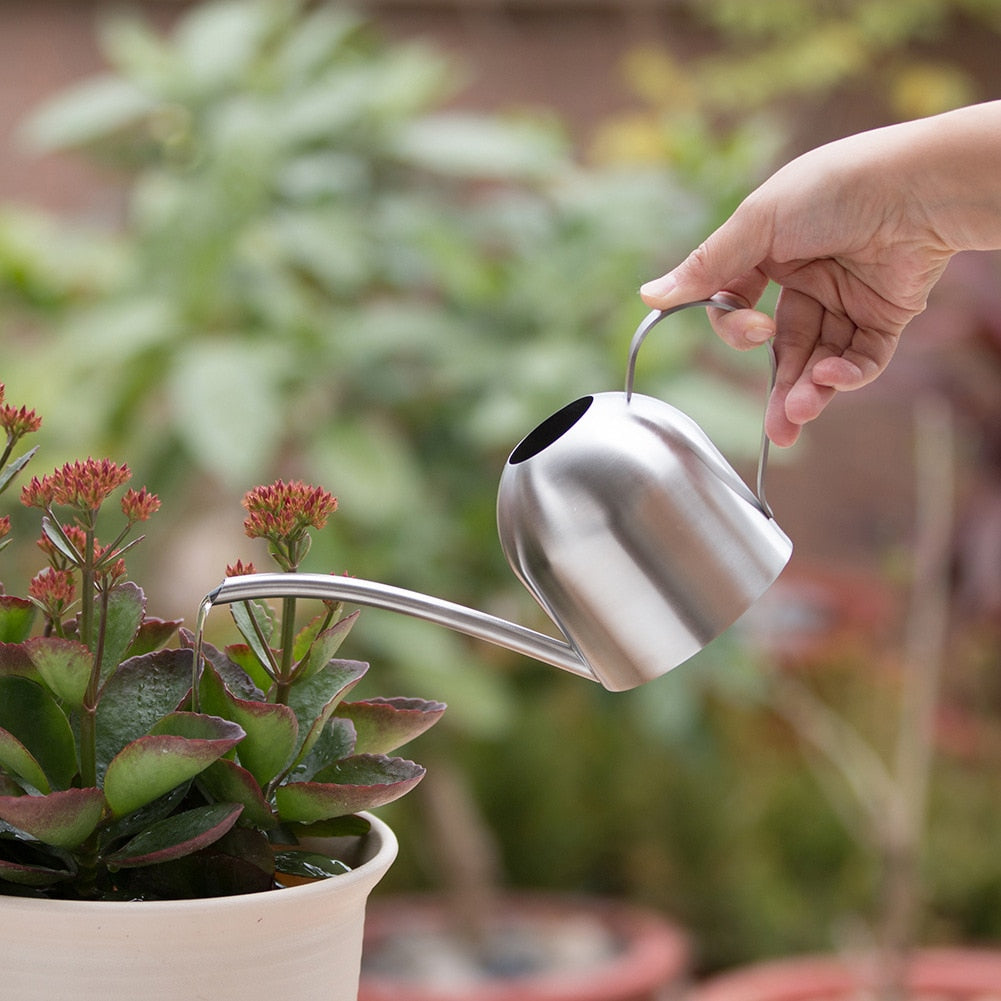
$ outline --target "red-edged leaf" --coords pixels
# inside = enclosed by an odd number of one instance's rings
[[[315,781],[303,783],[289,783],[278,788],[275,793],[276,805],[283,822],[310,823],[384,805],[406,794],[422,779],[426,771],[423,767],[409,760],[378,755],[357,755],[340,761],[317,774]]]
[[[173,713],[158,725],[158,732],[140,738],[127,745],[110,762],[104,780],[104,791],[109,806],[115,816],[123,816],[149,803],[197,775],[237,745],[245,734],[238,725],[226,720],[190,713]]]
[[[23,676],[0,676],[0,765],[41,792],[46,793],[55,788],[67,788],[77,771],[75,738],[66,715],[49,693],[40,685]]]
[[[237,803],[244,806],[243,821],[263,830],[268,830],[278,825],[278,818],[270,804],[264,796],[260,786],[249,771],[235,762],[222,757],[199,775],[199,785],[203,787],[215,801]]]
[[[125,655],[128,658],[152,652],[161,648],[177,631],[183,620],[166,620],[153,617],[146,617],[141,623],[138,631]]]
[[[101,819],[104,807],[104,796],[98,788],[61,790],[41,796],[0,796],[0,819],[41,842],[63,848],[76,848],[94,831]]]
[[[93,655],[85,644],[72,640],[51,636],[29,639],[25,645],[32,662],[46,685],[52,693],[71,709],[79,709],[82,705],[90,679],[93,663]]]
[[[20,643],[29,636],[36,613],[36,609],[33,603],[25,599],[7,595],[0,595],[0,643]]]
[[[178,859],[211,845],[229,831],[237,821],[242,810],[240,804],[220,803],[197,808],[167,818],[155,824],[131,840],[120,850],[106,857],[109,867],[122,869],[146,866]]]
[[[349,719],[354,723],[357,736],[354,753],[387,754],[413,739],[437,723],[447,709],[444,703],[417,699],[395,698],[372,698],[365,701],[342,703],[335,712],[336,716]]]
[[[28,655],[27,647],[21,642],[16,643],[0,643],[0,675],[6,676],[10,675],[37,678],[38,674]]]
[[[24,886],[39,887],[50,886],[72,877],[73,873],[67,870],[58,870],[43,866],[18,863],[7,860],[0,859],[0,880]]]
[[[308,626],[297,638],[297,646],[309,643],[308,653],[296,651],[296,658],[306,658],[300,669],[297,680],[304,681],[324,668],[333,658],[361,614],[359,610],[335,622],[333,626],[313,636]]]
[[[239,699],[231,693],[213,667],[207,666],[203,673],[200,688],[202,710],[236,721],[247,733],[238,750],[239,762],[250,771],[262,788],[287,766],[295,749],[298,735],[298,723],[292,709],[285,705]]]

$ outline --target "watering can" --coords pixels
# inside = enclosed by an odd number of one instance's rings
[[[498,530],[503,550],[514,572],[563,635],[560,639],[452,602],[386,584],[349,577],[303,573],[267,573],[228,577],[203,600],[203,613],[214,604],[269,597],[313,597],[387,609],[442,625],[598,682],[612,691],[631,689],[682,664],[738,619],[772,584],[791,557],[792,543],[776,522],[765,499],[763,481],[769,441],[763,434],[756,491],[751,491],[693,419],[663,401],[633,393],[635,362],[640,345],[653,327],[673,312],[694,306],[735,309],[725,301],[705,300],[650,313],[638,327],[630,346],[625,393],[605,392],[578,398],[542,422],[521,441],[507,459],[500,482],[497,509]],[[776,363],[769,344],[773,385]]]

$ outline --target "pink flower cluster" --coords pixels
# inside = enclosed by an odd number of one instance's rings
[[[111,493],[130,479],[131,473],[127,466],[117,464],[108,459],[97,460],[89,458],[85,460],[68,463],[40,479],[34,476],[22,490],[21,499],[25,505],[47,510],[54,505],[70,507],[79,511],[96,512]]]
[[[320,530],[325,525],[327,518],[337,509],[337,499],[323,488],[305,484],[299,481],[286,482],[279,480],[272,485],[255,487],[244,496],[243,505],[249,513],[244,522],[245,533],[251,538],[288,541],[301,537],[309,526]]]

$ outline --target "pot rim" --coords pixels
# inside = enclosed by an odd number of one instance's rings
[[[371,830],[363,836],[362,862],[348,873],[302,885],[242,894],[154,901],[84,901],[15,896],[0,893],[0,910],[31,909],[57,908],[63,912],[76,912],[83,916],[92,915],[109,907],[122,910],[133,909],[147,915],[164,914],[181,917],[187,912],[208,910],[223,913],[252,901],[257,907],[282,906],[288,903],[291,894],[300,899],[324,895],[334,889],[350,891],[358,884],[369,882],[373,870],[387,870],[397,856],[399,845],[395,834],[386,823],[371,813],[361,811],[360,815],[370,822]]]

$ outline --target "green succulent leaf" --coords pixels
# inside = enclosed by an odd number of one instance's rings
[[[419,699],[395,698],[372,698],[364,701],[343,703],[336,710],[336,717],[349,719],[353,722],[357,736],[354,753],[387,754],[415,738],[435,724],[444,714],[446,707],[444,703]]]
[[[360,615],[360,610],[337,621],[332,627],[313,635],[309,628],[322,622],[322,618],[318,618],[297,637],[295,657],[303,661],[297,677],[297,682],[303,682],[324,668],[333,658]],[[306,648],[300,651],[301,646]],[[310,640],[308,644],[303,641]]]
[[[31,678],[37,680],[39,676],[37,671],[30,659],[26,645],[22,642],[0,643],[0,676],[9,676],[14,675]]]
[[[299,838],[364,837],[371,829],[371,824],[368,819],[358,814],[348,814],[338,817],[330,818],[312,823],[295,825],[295,832]]]
[[[161,648],[178,631],[182,620],[166,620],[153,617],[146,617],[142,621],[132,642],[125,654],[126,659],[152,652]]]
[[[233,664],[239,667],[251,680],[261,696],[260,701],[264,701],[264,695],[274,684],[273,678],[249,645],[245,644],[232,644],[225,647],[225,654]],[[229,679],[222,675],[227,684],[231,688]]]
[[[202,648],[203,663],[211,664],[232,694],[240,698],[265,701],[265,691],[271,686],[271,680],[266,676],[263,686],[257,685],[243,668],[228,657],[227,653],[221,651],[210,643],[204,642]],[[194,636],[189,630],[182,628],[179,633],[180,643],[184,650],[194,650]]]
[[[343,760],[318,773],[312,782],[286,784],[276,789],[275,800],[282,822],[311,823],[384,805],[404,795],[416,786],[427,772],[424,767],[408,760],[377,755],[358,755]]]
[[[14,675],[0,677],[0,765],[42,793],[68,787],[77,771],[75,739],[67,717],[58,704],[42,686],[27,678]]]
[[[81,563],[82,557],[57,520],[48,516],[42,516],[42,534],[72,565],[77,566]]]
[[[93,663],[93,655],[85,644],[72,640],[51,636],[47,637],[37,637],[26,642],[25,646],[32,662],[47,687],[59,699],[71,710],[81,709],[90,679]]]
[[[137,635],[144,616],[146,601],[143,591],[134,583],[126,582],[112,589],[108,596],[108,604],[105,622],[104,642],[101,660],[101,680],[107,679],[126,658],[126,654]]]
[[[109,762],[104,781],[105,797],[114,816],[121,817],[149,803],[197,775],[237,745],[244,736],[244,731],[235,723],[214,717],[188,713],[174,713],[158,724],[156,732],[132,741]]]
[[[97,742],[98,774],[102,776],[110,761],[128,744],[148,733],[158,720],[180,707],[186,700],[191,688],[192,654],[190,650],[161,650],[128,660],[107,680],[102,689],[97,709]]]
[[[289,704],[297,717],[303,738],[296,755],[296,764],[302,761],[310,751],[339,704],[350,690],[357,685],[370,666],[363,662],[347,660],[327,661],[322,670],[305,681],[294,685],[289,695]]]
[[[195,808],[160,821],[132,839],[120,850],[105,856],[109,867],[122,869],[147,866],[180,858],[213,844],[230,830],[239,818],[242,808],[239,804],[219,803]]]
[[[263,787],[287,766],[295,750],[299,729],[295,714],[288,706],[240,699],[231,693],[213,667],[209,666],[203,673],[200,688],[202,710],[233,720],[245,730],[247,735],[238,750],[239,761]]]
[[[310,879],[323,879],[344,874],[351,871],[350,867],[341,861],[319,853],[302,849],[289,849],[274,853],[275,872]]]
[[[6,595],[0,595],[0,643],[15,644],[22,642],[29,636],[37,611],[35,605],[29,600]]]
[[[0,494],[4,491],[13,479],[28,463],[37,451],[39,446],[34,446],[27,452],[10,462],[0,472]]]
[[[184,783],[169,792],[165,795],[122,817],[111,819],[101,829],[102,848],[121,842],[139,833],[176,812],[190,792],[190,783]]]
[[[46,866],[27,863],[21,863],[5,859],[0,859],[0,880],[26,887],[41,888],[51,886],[71,878],[76,874],[72,869],[57,869]]]
[[[257,781],[249,771],[234,761],[223,758],[214,763],[199,776],[198,783],[214,800],[238,803],[245,809],[240,820],[263,830],[269,830],[277,826],[278,819]]]
[[[257,657],[263,669],[267,670],[271,662],[270,649],[269,645],[274,635],[276,619],[274,611],[266,603],[257,601],[244,601],[231,604],[231,614],[240,632],[251,649]]]
[[[340,759],[352,755],[356,749],[356,736],[354,724],[348,719],[333,717],[322,728],[318,737],[313,743],[308,753],[298,760],[291,774],[292,779],[299,782],[311,780],[317,772]]]
[[[63,848],[75,848],[84,842],[95,830],[102,817],[104,806],[104,796],[98,788],[61,790],[40,796],[0,796],[0,819],[41,842]]]

